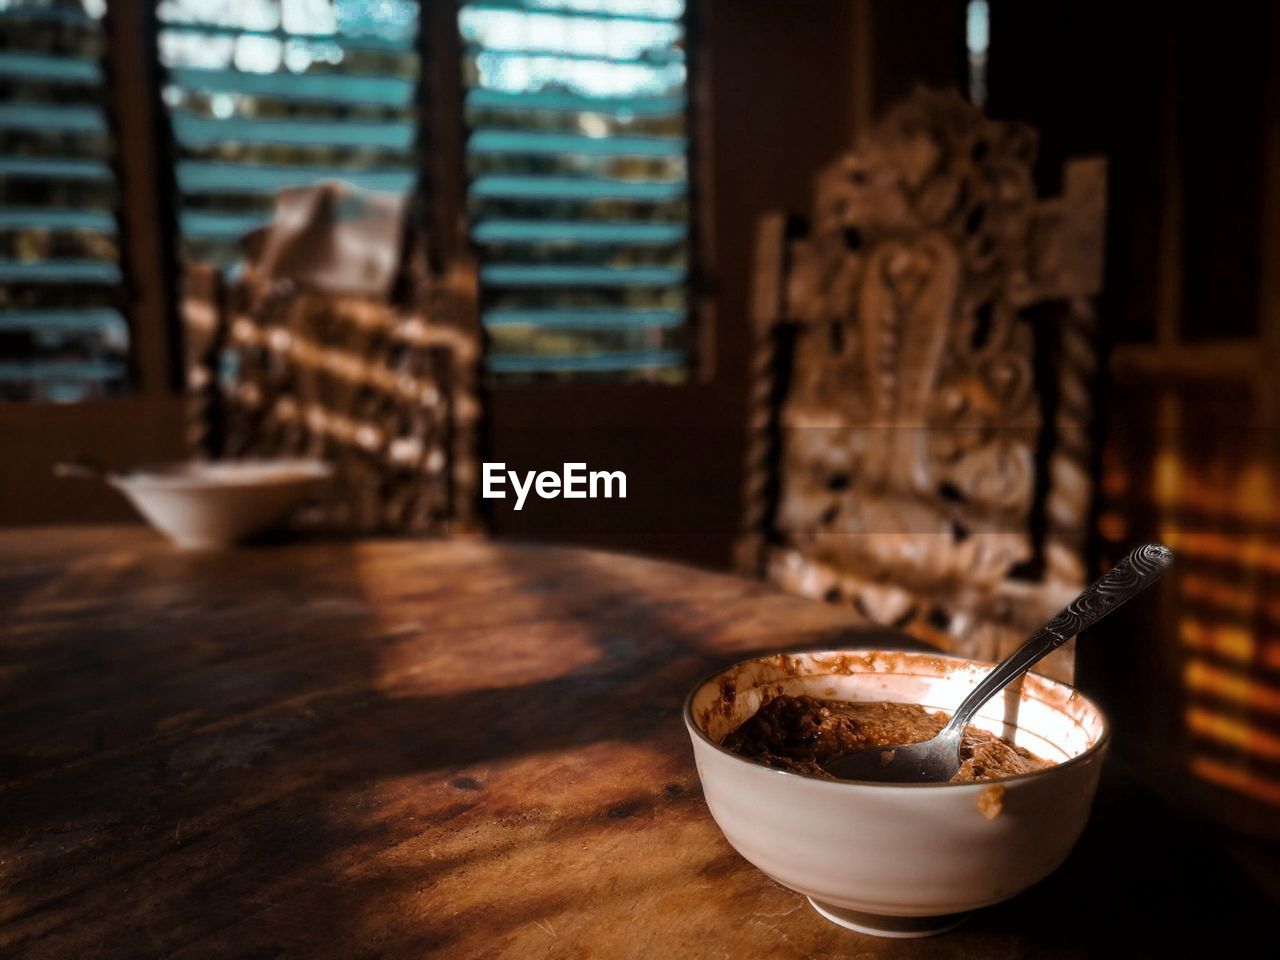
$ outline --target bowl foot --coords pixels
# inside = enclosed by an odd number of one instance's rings
[[[162,530],[157,530],[179,551],[199,551],[224,550],[236,546],[242,542],[242,538],[230,538],[218,536],[182,536]]]
[[[920,917],[898,917],[858,911],[821,902],[809,897],[809,902],[820,915],[842,927],[873,936],[897,939],[910,939],[927,937],[951,930],[964,921],[970,914],[965,913]]]

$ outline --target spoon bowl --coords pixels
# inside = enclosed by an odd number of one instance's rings
[[[824,769],[841,779],[863,781],[896,782],[944,782],[950,780],[959,770],[962,762],[960,754],[962,731],[953,730],[950,725],[937,735],[925,741],[866,749],[835,758],[824,765]]]

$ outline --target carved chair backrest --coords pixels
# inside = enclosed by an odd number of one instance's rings
[[[298,522],[317,529],[352,532],[438,532],[473,528],[476,520],[479,343],[475,332],[473,282],[440,282],[408,310],[377,299],[310,292],[282,282],[266,288],[244,283],[223,283],[215,269],[194,264],[188,268],[183,310],[187,338],[190,445],[195,452],[224,457],[321,457],[335,464],[336,475],[325,496],[302,512]]]
[[[1094,310],[1091,300],[1101,283],[1105,166],[1101,159],[1068,163],[1061,198],[1038,200],[1032,175],[1036,138],[1027,126],[990,120],[957,96],[920,91],[894,109],[854,151],[834,162],[818,179],[812,222],[806,230],[778,215],[764,220],[758,238],[754,320],[757,339],[745,516],[738,562],[800,593],[852,604],[880,623],[896,625],[951,651],[986,659],[1000,656],[1085,582],[1083,551],[1089,509]],[[1052,670],[1069,676],[1072,655],[1067,650]]]

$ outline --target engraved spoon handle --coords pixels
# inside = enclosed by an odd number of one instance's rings
[[[961,732],[981,707],[1000,690],[1065,642],[1112,612],[1126,601],[1154,584],[1173,562],[1173,552],[1161,544],[1146,544],[1136,549],[1074,599],[1021,646],[992,670],[959,705],[945,731],[949,734]]]

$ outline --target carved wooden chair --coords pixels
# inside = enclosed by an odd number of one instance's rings
[[[314,258],[271,235],[269,227],[240,277],[229,282],[211,265],[188,264],[183,305],[190,402],[188,441],[194,453],[218,457],[321,457],[335,464],[335,477],[326,494],[299,514],[300,525],[328,531],[409,533],[472,529],[476,521],[479,347],[474,272],[463,266],[442,277],[422,270],[399,298],[391,296],[392,286],[404,284],[397,265],[394,278],[378,265],[343,263],[347,276],[338,290],[325,288],[336,274],[324,254]],[[316,248],[318,230],[313,223],[306,231],[306,245]],[[384,259],[384,245],[354,245]],[[343,244],[320,243],[328,255]],[[350,276],[371,280],[362,291]]]
[[[1101,286],[1106,163],[1098,159],[1067,163],[1062,197],[1038,200],[1031,175],[1037,138],[1026,126],[990,120],[957,96],[920,91],[890,112],[873,133],[819,176],[810,227],[776,214],[765,219],[758,234],[754,302],[755,346],[744,526],[738,549],[738,565],[802,594],[852,605],[881,624],[896,626],[949,651],[988,660],[1001,657],[1085,583],[1084,546],[1092,491],[1090,433],[1095,317],[1092,299]],[[1047,669],[1069,678],[1074,654],[1068,646]]]

